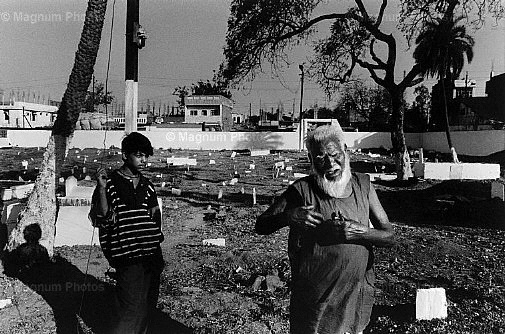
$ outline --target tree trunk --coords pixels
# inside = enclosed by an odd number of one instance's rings
[[[453,163],[459,163],[459,160],[455,149],[453,145],[450,130],[449,117],[448,112],[447,97],[445,85],[445,79],[443,76],[441,79],[441,87],[442,91],[443,101],[445,120],[445,129],[448,145],[451,152],[452,158]]]
[[[391,137],[397,173],[397,180],[407,180],[413,176],[410,161],[410,157],[407,149],[403,127],[404,119],[404,112],[402,102],[402,93],[395,90],[389,92],[390,93],[392,104],[392,122]]]
[[[35,183],[34,190],[30,195],[25,209],[21,212],[18,224],[10,236],[7,250],[12,250],[24,242],[23,235],[24,226],[34,223],[39,223],[42,230],[42,237],[40,243],[47,248],[49,255],[52,256],[55,236],[55,225],[58,212],[56,194],[57,183],[64,160],[81,110],[83,106],[87,90],[90,84],[99,47],[103,25],[105,17],[107,0],[89,0],[86,16],[72,71],[70,75],[68,84],[61,103],[44,156],[40,173]]]

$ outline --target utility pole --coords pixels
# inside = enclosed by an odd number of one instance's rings
[[[465,92],[464,97],[471,97],[468,94],[468,71],[466,71],[465,80]]]
[[[249,103],[249,124],[251,124],[252,110],[252,103]]]
[[[96,111],[95,110],[94,105],[95,107],[95,77],[93,73],[92,78],[92,99],[91,97],[92,105],[92,112]]]
[[[129,133],[137,131],[138,93],[138,49],[139,49],[145,46],[145,41],[147,37],[144,30],[139,23],[139,0],[127,0],[126,23],[126,38],[125,47],[126,51],[125,60],[125,132]]]
[[[303,104],[303,98],[304,72],[304,68],[303,64],[299,64],[299,68],[301,72],[300,76],[301,84],[300,106],[299,119],[299,150],[301,151],[303,147],[302,142],[303,144],[303,137],[302,139],[303,133],[302,128],[303,120],[302,122]]]

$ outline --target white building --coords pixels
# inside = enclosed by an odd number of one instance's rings
[[[232,113],[233,124],[240,124],[244,123],[244,115],[236,113]]]
[[[15,128],[51,128],[56,118],[58,107],[48,105],[25,102],[12,102],[7,104],[0,104],[0,127]]]

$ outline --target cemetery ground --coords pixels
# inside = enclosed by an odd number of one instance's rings
[[[294,173],[309,173],[309,164],[304,153],[292,152],[278,152],[265,156],[253,156],[239,150],[233,159],[230,151],[185,151],[156,149],[145,174],[152,180],[163,203],[163,230],[166,238],[162,245],[166,266],[163,273],[156,322],[164,333],[288,333],[290,271],[287,255],[287,228],[268,236],[255,235],[254,228],[255,218],[265,210],[276,194],[280,194],[294,178]],[[503,201],[490,198],[491,181],[449,181],[417,180],[401,183],[395,181],[375,180],[374,185],[396,232],[398,244],[388,249],[375,248],[376,299],[371,322],[365,333],[505,333],[505,206]],[[19,279],[0,274],[0,299],[12,298],[13,304],[0,310],[0,333],[100,333],[109,315],[112,303],[110,291],[114,284],[99,246],[56,247],[53,263],[40,271]],[[0,179],[35,179],[44,149],[29,148],[0,149]],[[90,176],[99,165],[118,167],[121,159],[117,148],[104,150],[90,149],[81,150],[71,149],[65,167],[65,175],[72,173],[71,168],[82,184],[94,182],[83,180],[82,166]],[[448,304],[448,318],[434,320],[415,320],[416,288],[445,287]],[[391,173],[394,169],[392,159],[384,150],[364,151],[351,154],[354,171]],[[461,157],[461,161],[500,162],[503,181],[505,156],[502,152],[486,158]],[[167,166],[166,159],[173,156],[197,159],[197,166]],[[202,239],[225,238],[225,246],[202,245]],[[276,162],[292,169],[272,170]],[[22,160],[29,162],[27,171],[20,171]],[[253,205],[253,187],[256,193],[257,204]],[[428,151],[424,157],[435,158]]]

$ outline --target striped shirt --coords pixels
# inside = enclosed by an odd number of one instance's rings
[[[133,181],[119,171],[115,170],[107,181],[106,188],[106,194],[109,210],[106,217],[95,216],[98,222],[100,243],[104,254],[111,266],[115,267],[135,263],[154,256],[159,253],[160,244],[164,239],[161,229],[161,223],[153,220],[149,213],[149,209],[158,206],[156,192],[151,182],[141,174],[137,188],[134,188]],[[97,203],[99,193],[95,190],[94,198],[93,203]]]

